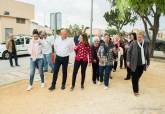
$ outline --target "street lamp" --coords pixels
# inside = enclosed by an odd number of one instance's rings
[[[91,30],[90,28],[90,44],[92,44],[92,35],[93,23],[93,0],[91,0],[91,13],[90,26]]]
[[[62,28],[62,16],[61,12],[58,12],[54,13],[50,13],[50,28],[54,30],[54,38],[56,38],[56,31]]]

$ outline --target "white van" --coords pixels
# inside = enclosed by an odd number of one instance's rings
[[[14,38],[16,46],[17,51],[17,55],[27,55],[28,53],[28,48],[30,41],[32,38],[31,36],[23,36],[19,35],[21,36],[14,36]],[[4,59],[8,59],[9,58],[9,54],[6,48],[6,43],[0,43],[0,58]]]

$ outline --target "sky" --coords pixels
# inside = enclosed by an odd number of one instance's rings
[[[90,13],[91,7],[90,0],[17,0],[20,1],[32,4],[35,6],[35,22],[36,22],[42,25],[50,25],[50,13],[57,12],[61,12],[62,14],[62,27],[67,27],[71,24],[72,25],[76,24],[81,25],[90,26]],[[110,6],[108,1],[106,0],[94,0],[94,16],[93,27],[96,28],[106,29],[108,26],[106,25],[108,25],[103,16],[106,11],[110,10]],[[144,28],[141,20],[138,20],[134,26],[135,29],[136,28]],[[160,27],[160,29],[165,28],[165,19],[164,17],[159,21],[161,22]],[[124,27],[123,29],[126,31],[131,31],[133,28],[133,26],[127,25],[129,26]]]

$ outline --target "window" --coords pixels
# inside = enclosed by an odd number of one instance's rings
[[[16,23],[25,24],[26,20],[23,18],[16,18]]]
[[[5,28],[5,40],[7,41],[9,37],[9,34],[12,33],[13,33],[13,28]]]
[[[29,44],[30,42],[30,38],[26,37],[25,40],[26,38],[26,44]]]
[[[20,39],[16,39],[15,43],[17,44],[15,45],[23,45],[24,43],[24,38],[18,38]]]
[[[10,15],[10,12],[6,11],[4,11],[4,15]]]

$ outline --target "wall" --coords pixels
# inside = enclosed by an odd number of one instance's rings
[[[0,0],[0,42],[5,42],[5,28],[13,28],[13,34],[16,35],[20,34],[24,34],[28,35],[32,33],[30,33],[31,28],[31,24],[30,20],[34,20],[34,5],[21,2],[14,0]],[[24,24],[22,24],[16,23],[16,18],[19,17],[17,18],[22,18],[26,19],[26,23]],[[6,16],[4,14],[5,10],[6,11],[10,12],[10,15]]]
[[[16,1],[14,0],[0,0],[0,15],[4,15],[4,11],[6,11],[10,12],[10,15],[8,16],[15,17],[19,17],[28,19],[33,20],[34,18],[34,6],[30,4],[25,3]]]
[[[6,17],[1,17],[1,25],[2,35],[1,33],[2,38],[0,38],[1,42],[4,42],[5,40],[5,28],[13,28],[13,34],[16,35],[22,34],[29,35],[30,33],[30,22],[31,24],[30,20],[26,20],[26,22],[27,23],[23,24],[16,23],[16,18]]]

